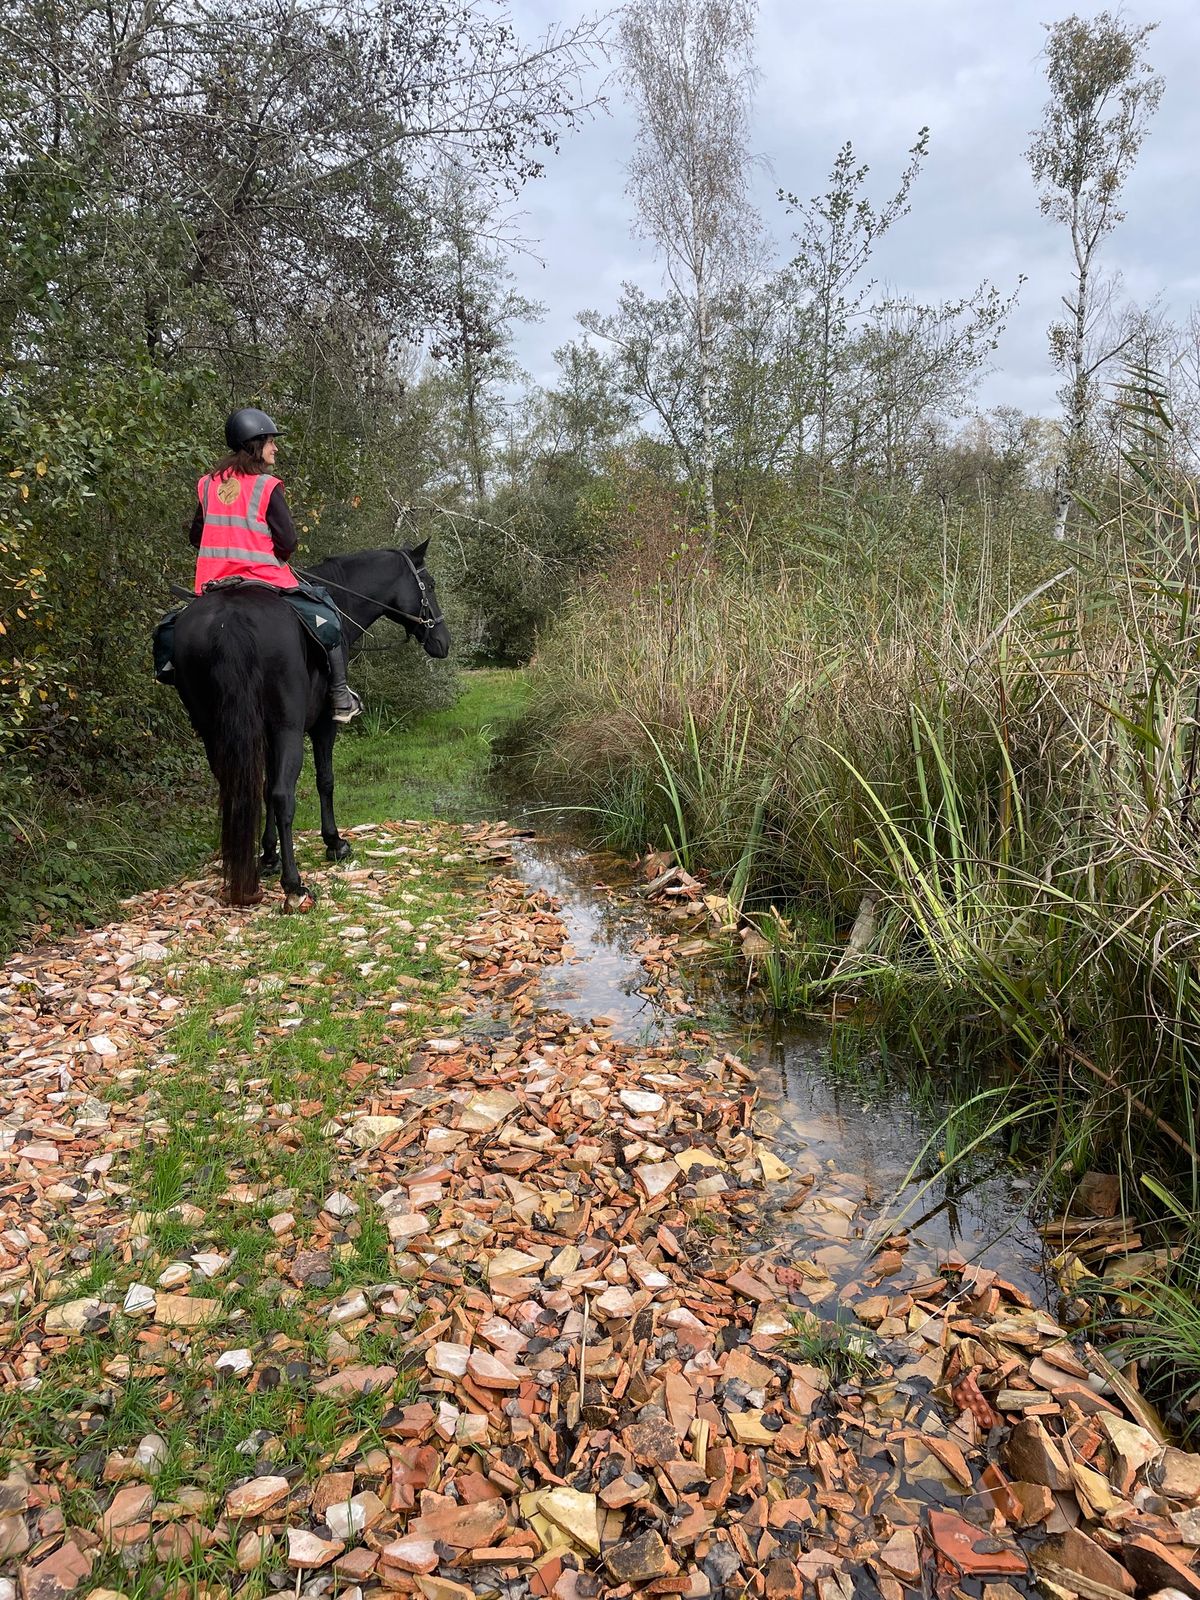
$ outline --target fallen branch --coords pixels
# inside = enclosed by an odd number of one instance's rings
[[[1088,1058],[1068,1044],[1060,1043],[1059,1048],[1075,1063],[1082,1066],[1108,1087],[1124,1095],[1129,1106],[1151,1122],[1162,1134],[1177,1145],[1193,1163],[1200,1164],[1200,1152],[1159,1116],[1126,1086],[1118,1083],[1112,1075],[1107,1073]]]

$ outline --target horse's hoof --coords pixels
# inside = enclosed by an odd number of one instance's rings
[[[278,875],[281,868],[281,857],[269,858],[264,856],[260,858],[259,868],[262,874],[270,876]]]
[[[353,854],[351,845],[345,839],[339,839],[337,845],[326,847],[326,860],[331,861],[342,861],[347,859]]]
[[[302,886],[297,890],[286,891],[281,909],[286,914],[302,914],[310,912],[315,907],[315,897],[312,891],[306,886]]]

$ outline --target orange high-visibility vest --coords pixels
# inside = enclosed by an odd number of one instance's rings
[[[250,578],[284,588],[298,587],[299,581],[287,563],[276,557],[265,513],[273,489],[281,480],[268,474],[244,475],[229,473],[216,478],[209,474],[200,479],[196,488],[204,514],[201,544],[196,566],[195,591],[199,595],[207,583],[234,576]]]

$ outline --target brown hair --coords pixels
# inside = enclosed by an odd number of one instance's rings
[[[267,469],[262,455],[263,439],[250,440],[244,447],[223,456],[211,470],[210,475],[214,478],[222,478],[231,474],[247,476],[256,476]]]

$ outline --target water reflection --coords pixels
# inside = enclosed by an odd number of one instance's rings
[[[767,1038],[750,1036],[743,1056],[755,1069],[760,1091],[760,1116],[772,1127],[777,1153],[797,1170],[817,1172],[860,1201],[858,1219],[876,1232],[901,1213],[915,1251],[925,1251],[931,1263],[949,1249],[991,1268],[1045,1302],[1042,1242],[1027,1214],[1033,1182],[1008,1168],[998,1150],[989,1149],[968,1165],[942,1172],[937,1141],[921,1156],[945,1114],[945,1097],[932,1095],[928,1104],[917,1107],[898,1077],[893,1085],[850,1079],[832,1063],[828,1031],[778,1027]],[[906,1187],[905,1179],[918,1161],[921,1167]]]
[[[513,850],[518,874],[531,888],[540,888],[554,897],[574,956],[544,970],[539,987],[538,1005],[564,1013],[586,1023],[603,1016],[611,1020],[614,1037],[633,1043],[649,1043],[669,1035],[673,1020],[652,997],[642,992],[649,976],[634,948],[646,932],[645,923],[631,907],[628,897],[614,891],[630,888],[634,880],[627,864],[617,857],[585,853],[563,842],[541,839],[516,839]]]
[[[903,1222],[911,1234],[910,1264],[930,1267],[950,1249],[994,1269],[1045,1304],[1041,1241],[1024,1211],[1032,1186],[991,1151],[969,1168],[940,1172],[936,1148],[925,1161],[920,1177],[905,1187],[904,1180],[946,1111],[944,1098],[931,1092],[927,1104],[917,1105],[898,1078],[893,1083],[878,1075],[848,1075],[833,1064],[829,1030],[761,1023],[750,1023],[727,1042],[754,1071],[758,1094],[754,1130],[797,1175],[815,1174],[814,1192],[829,1203],[778,1218],[800,1253],[824,1251],[834,1276],[843,1281],[861,1266],[867,1251],[865,1236],[912,1200]],[[650,923],[662,924],[629,895],[635,881],[627,863],[616,856],[586,853],[560,839],[528,838],[515,841],[515,874],[555,898],[573,957],[543,970],[536,1004],[586,1022],[607,1017],[615,1037],[633,1043],[652,1043],[671,1036],[675,1021],[644,989],[650,977],[637,951]],[[703,1010],[735,1009],[740,997],[706,975]],[[935,1179],[918,1199],[921,1183],[932,1172]]]

